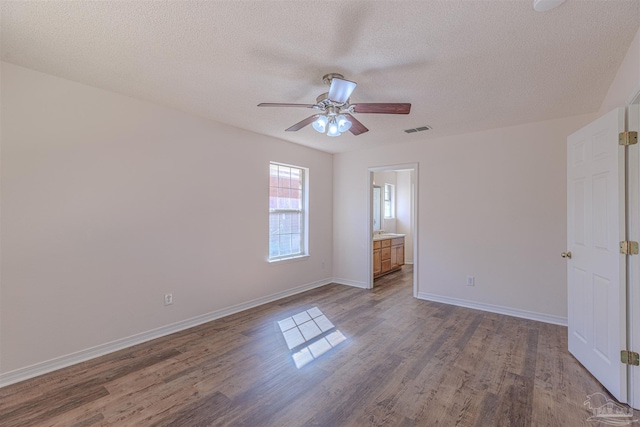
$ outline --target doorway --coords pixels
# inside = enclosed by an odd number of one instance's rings
[[[413,264],[413,296],[417,297],[419,272],[418,259],[418,222],[417,218],[418,194],[418,163],[412,163],[377,167],[369,167],[368,172],[368,179],[367,216],[369,235],[366,247],[369,255],[367,264],[368,272],[367,289],[373,289],[374,285],[373,270],[373,239],[374,231],[384,230],[390,232],[405,235],[405,264]]]

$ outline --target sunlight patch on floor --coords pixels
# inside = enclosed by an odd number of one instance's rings
[[[292,352],[291,356],[297,368],[299,369],[319,357],[346,340],[346,338],[329,320],[316,306],[310,309],[286,318],[277,322],[288,347]]]

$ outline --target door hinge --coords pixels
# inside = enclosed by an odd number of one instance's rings
[[[639,254],[639,246],[638,242],[630,241],[624,241],[620,242],[620,253],[622,254],[631,255],[635,255]]]
[[[640,366],[640,353],[625,350],[621,350],[621,362],[625,364],[636,366]]]
[[[627,146],[637,144],[638,142],[638,132],[634,131],[630,131],[626,132],[623,132],[619,133],[619,145],[623,146]]]

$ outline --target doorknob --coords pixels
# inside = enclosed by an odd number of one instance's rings
[[[572,254],[569,250],[569,252],[562,252],[561,255],[562,258],[567,258],[571,259],[572,258]]]

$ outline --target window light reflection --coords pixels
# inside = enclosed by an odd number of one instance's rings
[[[292,351],[292,358],[297,368],[299,369],[319,357],[346,340],[346,338],[329,320],[316,306],[310,309],[284,319],[277,322],[289,349]]]

